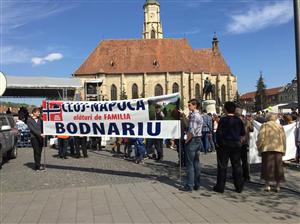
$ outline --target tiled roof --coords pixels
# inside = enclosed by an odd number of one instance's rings
[[[278,87],[274,88],[266,89],[266,96],[270,96],[279,94],[281,89],[283,88],[281,87]],[[242,95],[241,95],[240,99],[242,100],[253,99],[255,96],[256,92],[249,92],[247,93],[246,93]]]
[[[215,53],[210,49],[199,49],[195,50],[191,47],[186,39],[138,39],[136,40],[108,40],[102,41],[79,68],[75,72],[75,76],[103,73],[107,74],[124,73],[138,73],[177,72],[206,72],[214,74],[232,74],[224,59],[220,53]]]

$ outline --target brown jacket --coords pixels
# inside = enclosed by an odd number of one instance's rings
[[[245,128],[245,135],[241,137],[241,141],[242,145],[248,145],[249,147],[250,139],[250,133],[254,131],[253,123],[246,119],[244,120],[243,120]]]
[[[275,122],[276,121],[268,121],[268,122],[262,125],[259,132],[256,144],[257,144],[257,147],[260,154],[264,152],[271,152],[271,151],[275,152],[279,152],[285,154],[286,150],[286,136],[283,127]]]

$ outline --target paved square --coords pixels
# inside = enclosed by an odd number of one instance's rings
[[[90,151],[87,159],[79,159],[71,158],[64,160],[55,158],[57,151],[53,149],[47,149],[47,172],[35,172],[31,169],[32,149],[20,149],[18,158],[5,164],[1,172],[1,223],[300,223],[300,216],[299,193],[284,189],[280,194],[263,192],[260,185],[248,183],[242,194],[234,193],[231,181],[227,182],[227,188],[224,194],[215,193],[211,189],[215,182],[214,169],[215,165],[214,160],[215,155],[211,154],[201,157],[203,170],[202,181],[200,190],[192,193],[181,192],[177,189],[180,184],[178,168],[176,164],[177,156],[175,151],[165,149],[165,161],[159,164],[148,159],[144,165],[138,165],[115,156],[105,151]],[[287,180],[286,187],[296,191],[299,183],[299,171],[286,168]],[[258,173],[254,170],[252,176],[254,180],[258,180]]]

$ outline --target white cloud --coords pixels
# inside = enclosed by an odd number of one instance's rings
[[[44,57],[35,57],[31,59],[32,64],[35,65],[41,65],[47,63],[45,62],[50,62],[58,60],[61,60],[63,57],[64,56],[60,53],[51,53]]]
[[[33,54],[33,50],[29,50],[29,49],[16,46],[2,46],[0,50],[1,54],[0,60],[0,64],[7,64],[22,63],[26,63],[30,62],[31,55]]]
[[[271,3],[267,4],[262,7],[253,7],[246,12],[238,14],[232,15],[231,16],[232,21],[230,23],[227,27],[227,32],[234,34],[239,34],[243,33],[254,32],[271,26],[275,26],[287,23],[293,18],[293,10],[292,1],[278,1],[280,2]]]
[[[35,57],[31,59],[31,60],[34,66],[35,65],[39,65],[47,63],[46,62],[43,58]]]
[[[52,53],[48,55],[45,57],[46,62],[47,61],[52,62],[52,61],[59,60],[63,58],[63,55],[60,53]]]

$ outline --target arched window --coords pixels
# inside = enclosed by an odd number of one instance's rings
[[[111,100],[117,100],[117,87],[113,84],[111,87]]]
[[[151,39],[155,39],[156,37],[156,33],[154,29],[152,29],[151,32]]]
[[[195,98],[199,100],[200,98],[200,85],[197,83],[195,86]]]
[[[155,96],[159,96],[163,95],[163,87],[159,84],[158,83],[155,87]]]
[[[215,100],[217,99],[218,95],[218,90],[216,85],[214,83],[213,86],[213,90],[212,99]]]
[[[176,83],[174,83],[172,87],[172,93],[176,93],[179,92],[179,85]]]
[[[138,88],[137,84],[133,84],[132,87],[132,99],[136,99],[139,98],[138,92]]]
[[[223,104],[226,100],[226,89],[225,85],[222,85],[221,90],[221,100]]]

